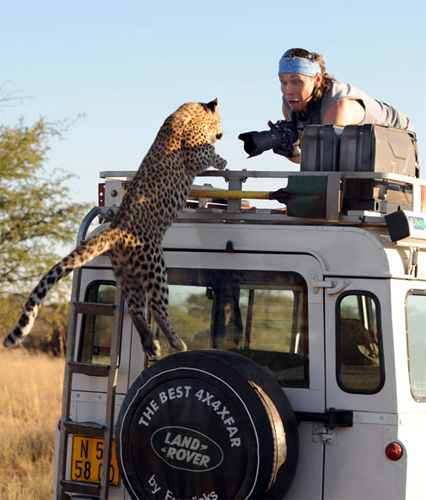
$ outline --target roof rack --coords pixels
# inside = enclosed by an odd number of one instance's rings
[[[220,178],[228,182],[228,190],[215,189],[210,186],[194,186],[190,194],[190,200],[198,200],[197,208],[184,208],[177,218],[177,222],[206,222],[255,223],[266,222],[271,224],[308,223],[328,223],[351,224],[370,224],[385,223],[384,216],[401,209],[416,212],[421,212],[421,188],[426,189],[426,180],[400,174],[377,172],[299,172],[289,171],[209,170],[197,176],[201,178]],[[100,173],[100,177],[106,180],[105,195],[105,207],[118,207],[126,183],[132,179],[137,171],[105,171]],[[275,191],[242,191],[243,183],[248,179],[283,179],[283,187]],[[283,209],[248,208],[241,202],[248,199],[264,199],[277,200],[283,203]]]

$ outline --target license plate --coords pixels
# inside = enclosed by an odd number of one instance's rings
[[[100,483],[102,475],[102,467],[104,439],[75,435],[73,437],[71,464],[71,480],[95,483]],[[110,469],[109,474],[109,486],[117,488],[120,486],[120,478],[115,449],[115,440],[112,444]]]

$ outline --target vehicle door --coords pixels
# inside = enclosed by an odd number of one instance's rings
[[[190,349],[218,348],[234,351],[251,358],[271,373],[282,386],[296,414],[302,416],[299,426],[300,452],[298,468],[294,482],[286,498],[307,500],[321,498],[323,470],[323,442],[313,439],[313,422],[305,419],[308,412],[324,415],[325,406],[324,327],[322,290],[315,285],[321,280],[322,268],[319,261],[313,256],[305,254],[197,252],[167,251],[165,256],[168,267],[168,277],[170,293],[169,313],[174,327]],[[163,335],[158,333],[163,356],[172,353]]]
[[[396,469],[385,456],[385,447],[396,431],[394,373],[392,367],[393,351],[389,280],[328,278],[330,286],[324,289],[326,337],[326,407],[345,411],[334,428],[324,428],[322,438],[325,444],[324,497],[330,500],[357,499],[395,499]],[[346,417],[349,421],[352,414],[352,425],[343,422]]]

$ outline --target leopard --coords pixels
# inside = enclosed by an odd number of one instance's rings
[[[51,288],[61,279],[100,255],[108,254],[117,284],[126,302],[130,316],[140,337],[143,351],[151,358],[159,354],[159,343],[154,337],[145,315],[147,304],[153,318],[172,348],[178,351],[186,350],[187,346],[174,330],[169,315],[169,293],[162,241],[165,233],[184,206],[189,194],[195,177],[210,167],[223,170],[228,162],[215,152],[214,146],[223,136],[217,98],[207,103],[187,102],[181,106],[165,120],[133,179],[129,183],[121,203],[107,228],[90,237],[50,269],[36,286],[28,298],[16,327],[5,339],[3,345],[9,348],[21,344],[31,331],[42,302]]]

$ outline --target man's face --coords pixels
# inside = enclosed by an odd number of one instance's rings
[[[312,96],[313,91],[316,86],[318,86],[321,78],[319,74],[314,77],[312,77],[294,73],[280,73],[279,77],[281,85],[281,90],[287,101],[292,111],[297,112],[304,111]]]

